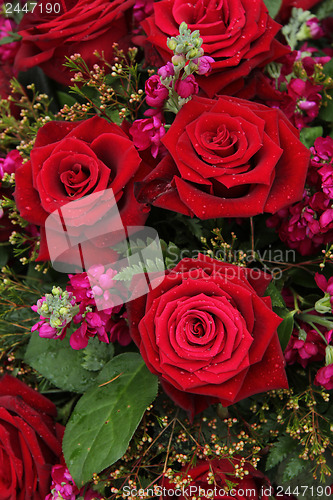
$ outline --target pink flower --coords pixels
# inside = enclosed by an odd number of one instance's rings
[[[139,25],[141,21],[142,21],[153,13],[153,6],[154,0],[136,0],[136,1],[133,7],[133,16],[135,21],[137,25]]]
[[[158,69],[158,74],[161,78],[163,80],[169,77],[174,75],[174,67],[172,63],[171,62],[167,62],[166,65],[165,65]]]
[[[326,165],[319,170],[319,174],[321,175],[322,181],[322,189],[325,195],[326,194],[329,198],[333,199],[333,164],[329,164],[331,165]]]
[[[267,101],[267,104],[271,106],[280,108],[297,128],[301,129],[317,117],[319,111],[322,98],[320,94],[324,86],[320,85],[315,85],[308,80],[304,81],[299,78],[292,78],[288,84],[287,82],[287,92],[281,93],[281,101]]]
[[[268,227],[276,227],[280,237],[289,247],[297,250],[303,255],[309,255],[317,251],[321,246],[331,242],[333,239],[333,209],[330,208],[331,201],[323,192],[319,191],[310,197],[305,190],[303,201],[279,211],[272,217],[267,220]]]
[[[74,500],[80,496],[87,500],[102,499],[101,495],[90,488],[89,487],[85,493],[85,487],[83,487],[79,490],[75,484],[73,479],[67,467],[60,464],[56,464],[58,465],[53,466],[51,474],[52,478],[51,491],[45,498],[45,500]]]
[[[176,81],[175,86],[175,90],[181,98],[187,98],[193,95],[198,93],[199,87],[195,79],[194,75],[189,75],[183,80],[180,78]]]
[[[152,117],[144,119],[135,120],[129,131],[132,137],[134,143],[138,150],[141,151],[147,149],[151,146],[151,153],[154,158],[156,158],[159,152],[162,147],[161,140],[165,133],[164,122],[163,124],[158,116],[152,116]]]
[[[317,273],[315,275],[315,280],[317,285],[323,292],[328,294],[330,297],[330,302],[333,309],[333,277],[331,277],[327,280],[324,275]]]
[[[98,339],[102,342],[109,343],[109,339],[107,333],[108,323],[111,319],[111,315],[105,313],[105,311],[100,311],[96,312],[90,312],[86,313],[84,320],[79,328],[74,332],[72,334],[70,338],[70,344],[73,349],[78,350],[85,348],[88,344],[89,338],[93,337],[97,335]]]
[[[310,148],[313,155],[312,161],[318,164],[319,166],[326,163],[333,163],[333,139],[329,136],[324,138],[319,136],[315,141],[314,146]]]
[[[292,79],[288,87],[288,94],[295,102],[294,119],[296,126],[300,129],[313,120],[318,114],[322,98],[319,92],[324,88],[320,85],[314,85],[308,80],[304,81],[298,78],[296,79]]]
[[[196,72],[200,75],[208,74],[211,70],[212,68],[211,63],[215,62],[213,58],[209,56],[202,56],[202,57],[198,59],[194,59],[193,62],[198,65],[198,68]]]
[[[315,17],[312,18],[306,22],[306,24],[310,31],[310,35],[312,39],[318,39],[324,36],[324,31],[320,24],[320,21]]]
[[[129,345],[130,344],[132,339],[131,338],[128,325],[125,320],[125,319],[122,318],[116,323],[111,327],[110,334],[110,340],[111,342],[115,342],[117,341],[120,345],[125,346]]]
[[[12,42],[0,45],[0,62],[2,63],[13,64],[14,60],[20,44],[19,42]],[[0,16],[0,40],[4,38],[9,36],[9,34],[15,30],[16,24],[13,20],[4,18],[3,16]]]
[[[51,474],[52,478],[51,491],[45,498],[45,500],[56,500],[60,499],[67,500],[75,500],[79,490],[76,486],[71,475],[68,470],[67,467],[60,464],[53,466]]]
[[[314,382],[314,384],[323,386],[325,389],[329,390],[333,389],[333,364],[330,364],[330,365],[320,368],[317,373]]]
[[[145,87],[146,97],[146,101],[149,106],[159,107],[163,107],[164,102],[169,96],[169,90],[162,84],[159,75],[152,75],[146,82]]]
[[[301,364],[304,369],[310,362],[321,361],[325,358],[325,348],[326,344],[320,335],[306,323],[301,322],[302,334],[301,336],[298,329],[294,329],[294,330],[286,348],[284,354],[287,364],[291,365],[296,362]],[[324,331],[323,327],[319,328]],[[303,335],[304,338],[299,338]]]
[[[16,169],[17,168],[22,165],[23,160],[21,156],[17,150],[13,150],[9,152],[5,158],[0,158],[0,181],[4,174],[6,173],[10,174],[15,173]]]

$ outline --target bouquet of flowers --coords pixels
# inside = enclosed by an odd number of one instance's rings
[[[11,0],[0,4],[0,167],[1,179],[0,237],[1,289],[0,306],[0,498],[4,500],[146,499],[153,498],[261,500],[329,498],[333,495],[333,410],[330,400],[333,378],[333,0]]]

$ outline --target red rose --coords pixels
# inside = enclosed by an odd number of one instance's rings
[[[256,67],[262,67],[285,54],[290,50],[273,38],[281,27],[269,17],[267,8],[262,0],[255,1],[249,0],[234,0],[230,2],[213,2],[209,0],[163,0],[154,4],[154,14],[143,21],[142,25],[147,35],[147,39],[158,51],[164,62],[170,61],[172,54],[165,44],[168,37],[177,36],[180,24],[185,21],[191,31],[198,30],[203,41],[202,47],[206,55],[214,58],[216,63],[212,63],[212,71],[207,79],[204,75],[196,78],[199,84],[209,97],[229,87],[224,93],[234,93],[242,86],[244,77],[248,76],[251,70]]]
[[[274,213],[280,209],[302,198],[310,154],[309,150],[298,140],[299,133],[279,109],[270,109],[263,105],[231,97],[221,97],[217,100],[195,97],[182,107],[162,142],[169,152],[147,178],[138,186],[137,199],[164,208],[203,219],[222,217],[249,217],[265,212]]]
[[[145,296],[130,303],[128,309],[131,334],[151,372],[159,375],[164,389],[179,405],[193,413],[200,411],[211,402],[210,397],[227,406],[256,393],[288,386],[284,368],[284,361],[276,329],[282,320],[272,311],[270,298],[262,296],[270,280],[267,274],[218,261],[200,254],[198,259],[184,259],[168,274],[160,285]]]
[[[51,481],[51,473],[52,465],[60,461],[61,449],[61,436],[64,430],[59,424],[55,424],[56,407],[49,400],[14,377],[5,374],[0,380],[0,499],[5,500],[22,500],[26,499],[37,500],[43,500],[49,492]]]
[[[49,77],[65,85],[70,85],[73,74],[63,66],[65,58],[79,52],[90,68],[98,61],[93,52],[104,53],[106,60],[111,61],[113,56],[112,43],[117,42],[122,49],[127,50],[130,45],[131,15],[131,9],[135,0],[62,0],[56,1],[40,0],[32,13],[25,14],[18,28],[18,32],[22,37],[22,42],[16,57],[14,66],[18,71],[23,71],[35,66],[40,66]]]
[[[206,499],[213,498],[216,500],[259,500],[269,500],[274,491],[268,479],[264,474],[257,470],[250,464],[246,462],[242,465],[240,457],[236,457],[211,460],[199,460],[194,468],[190,468],[189,465],[182,467],[178,475],[185,479],[189,475],[192,480],[182,488],[185,494],[177,495],[180,500],[184,500],[188,498],[199,497]],[[164,478],[161,483],[163,489],[162,499],[167,499],[174,496],[171,492],[175,490],[175,484]],[[237,466],[248,472],[242,480],[236,476]],[[214,479],[214,484],[207,483],[210,473],[213,473]],[[213,496],[208,495],[213,491]],[[229,494],[225,491],[229,490]]]
[[[22,217],[32,223],[43,227],[48,215],[66,204],[84,198],[79,209],[68,214],[73,232],[76,227],[78,232],[87,230],[91,232],[93,227],[97,235],[104,232],[98,233],[96,223],[103,224],[103,216],[107,215],[110,208],[108,193],[111,187],[124,226],[141,226],[148,216],[146,207],[135,200],[133,190],[134,181],[139,180],[150,171],[141,161],[133,143],[120,127],[96,116],[87,120],[79,122],[49,122],[38,131],[34,148],[31,153],[31,160],[16,170],[16,179],[15,198],[18,209]],[[39,260],[48,258],[44,231],[42,231]],[[102,240],[99,246],[104,247],[107,242]],[[120,227],[110,227],[110,233]],[[92,197],[86,195],[96,195]]]

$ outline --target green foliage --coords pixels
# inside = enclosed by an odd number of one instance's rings
[[[272,281],[268,286],[265,293],[266,296],[270,296],[272,301],[272,305],[273,309],[276,308],[285,308],[286,306],[282,296],[280,292]]]
[[[319,118],[320,118],[325,121],[332,123],[333,121],[333,91],[327,92],[328,97],[324,97],[321,108],[320,107]]]
[[[280,308],[276,308],[275,311],[283,320],[281,324],[279,325],[277,330],[282,350],[284,351],[287,345],[293,330],[294,324],[294,319],[295,311],[290,311],[287,309]]]
[[[271,448],[267,458],[266,466],[266,470],[270,470],[284,460],[297,445],[297,441],[287,435],[283,436],[280,436],[275,444]]]
[[[0,112],[1,118],[0,122],[1,144],[1,150],[6,152],[12,149],[17,148],[24,158],[28,159],[38,131],[46,122],[55,118],[50,109],[51,99],[46,94],[40,93],[36,90],[35,84],[31,84],[26,88],[14,77],[11,81],[12,95],[7,99],[0,100]],[[12,107],[19,106],[21,118],[17,119],[12,114]]]
[[[36,321],[36,314],[32,311],[30,306],[38,299],[45,288],[40,279],[30,279],[19,276],[8,268],[2,268],[2,280],[0,284],[0,350],[8,352],[12,352],[17,347],[27,342],[30,336],[31,328]]]
[[[305,463],[304,465],[304,460],[297,455],[290,457],[286,462],[286,465],[284,469],[283,476],[283,482],[287,482],[294,478],[299,476],[299,475],[304,469]]]
[[[144,273],[164,272],[164,262],[160,259],[156,258],[155,261],[148,259],[143,263],[141,260],[138,264],[134,264],[130,266],[124,268],[113,277],[113,280],[118,281],[131,281],[133,276]]]
[[[314,10],[314,12],[316,16],[319,20],[322,20],[326,18],[326,17],[333,16],[333,0],[325,0],[321,2],[320,2],[319,6]]]
[[[316,127],[307,127],[303,128],[300,132],[300,139],[303,144],[308,148],[312,147],[316,138],[323,136],[323,127],[319,126],[314,126]]]
[[[85,369],[89,371],[96,372],[100,371],[109,360],[113,357],[114,351],[114,346],[112,343],[108,344],[103,342],[100,342],[96,336],[90,339],[87,347],[83,349],[84,357],[81,366]]]
[[[276,18],[275,17],[279,11],[280,8],[282,3],[282,0],[264,0],[264,2],[267,8],[268,8],[269,14],[272,18]]]
[[[70,120],[74,118],[84,119],[96,113],[114,123],[121,124],[124,118],[134,121],[137,117],[139,108],[142,103],[143,90],[139,88],[139,70],[138,65],[135,61],[137,49],[131,47],[126,55],[121,49],[120,51],[115,43],[113,48],[116,61],[113,66],[105,59],[103,54],[95,53],[99,63],[94,65],[94,69],[92,73],[81,56],[70,56],[64,65],[70,69],[73,73],[74,84],[70,88],[70,92],[75,95],[79,102],[69,103],[65,101],[60,113],[63,118]]]
[[[101,347],[96,348],[94,340],[90,338],[88,348],[76,351],[70,347],[69,340],[69,334],[62,340],[41,338],[36,331],[31,337],[25,356],[25,362],[31,366],[58,388],[68,391],[82,393],[93,385],[97,376],[101,366],[112,358],[113,354],[113,345],[105,344]]]
[[[176,244],[172,242],[166,243],[166,242],[162,240],[160,241],[166,268],[168,269],[172,269],[181,259],[181,250]]]
[[[63,442],[63,451],[66,462],[75,482],[79,486],[90,480],[94,472],[98,473],[123,456],[134,433],[142,418],[143,413],[155,398],[157,393],[157,377],[150,373],[140,355],[133,353],[126,353],[116,357],[107,364],[98,377],[94,386],[79,400],[67,425]]]
[[[291,13],[290,19],[288,24],[284,25],[281,30],[282,33],[285,37],[288,44],[293,51],[299,43],[299,41],[304,39],[303,36],[302,28],[308,20],[315,16],[310,11],[304,10],[300,8],[293,7]]]

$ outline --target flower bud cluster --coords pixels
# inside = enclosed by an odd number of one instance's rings
[[[202,47],[203,41],[198,30],[192,32],[184,21],[179,28],[179,36],[168,38],[167,43],[168,48],[174,52],[171,62],[169,62],[158,70],[158,75],[151,76],[146,83],[147,104],[152,105],[164,106],[166,110],[177,113],[182,106],[191,99],[193,95],[198,93],[199,87],[195,79],[194,74],[203,75],[208,74],[211,70],[211,64],[215,60],[208,56],[204,56],[204,51]]]
[[[54,286],[51,293],[46,295],[37,301],[36,305],[32,306],[32,310],[36,312],[40,315],[40,321],[32,327],[32,332],[38,330],[40,337],[55,338],[62,335],[65,329],[79,311],[79,307],[76,303],[74,295],[70,292],[64,291],[59,287]]]

